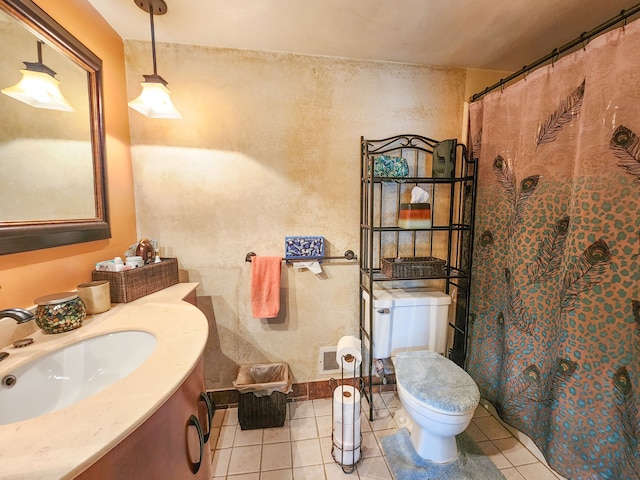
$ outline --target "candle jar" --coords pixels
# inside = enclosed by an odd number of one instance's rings
[[[35,321],[42,331],[47,334],[60,333],[72,330],[81,327],[86,314],[86,309],[85,305],[77,293],[71,292],[61,292],[37,298],[34,302],[37,306],[36,310]]]
[[[103,280],[85,283],[78,285],[77,289],[79,297],[81,298],[86,308],[86,313],[92,315],[104,312],[110,309],[111,305],[110,288],[110,282]]]

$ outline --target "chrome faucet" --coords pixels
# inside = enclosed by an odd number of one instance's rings
[[[8,317],[16,320],[18,324],[26,323],[34,318],[34,314],[28,310],[20,308],[9,308],[11,309],[0,310],[0,318]]]

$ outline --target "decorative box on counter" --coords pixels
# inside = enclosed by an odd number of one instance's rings
[[[178,283],[178,267],[176,258],[162,258],[161,262],[149,264],[136,268],[117,272],[92,270],[92,280],[107,280],[110,284],[111,301],[115,303],[127,303]]]
[[[303,259],[311,257],[316,259],[324,257],[324,237],[320,236],[287,236],[285,239],[285,259]]]

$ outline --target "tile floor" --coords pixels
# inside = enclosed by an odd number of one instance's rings
[[[221,409],[215,412],[211,435],[212,455],[212,480],[305,480],[362,479],[393,480],[379,441],[384,436],[395,433],[406,421],[395,391],[374,395],[375,420],[370,423],[367,418],[368,408],[366,400],[362,401],[363,411],[361,423],[363,441],[362,446],[363,460],[353,473],[347,475],[331,456],[331,434],[332,428],[331,399],[287,403],[287,419],[283,427],[251,430],[241,430],[237,416],[237,408]],[[500,470],[507,480],[556,480],[564,478],[553,472],[521,443],[486,408],[479,406],[467,431]]]

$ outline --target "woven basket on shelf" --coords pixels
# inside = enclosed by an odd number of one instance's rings
[[[447,261],[434,257],[403,257],[399,258],[381,258],[381,272],[385,277],[392,278],[426,278],[441,277],[445,275],[444,267]]]

